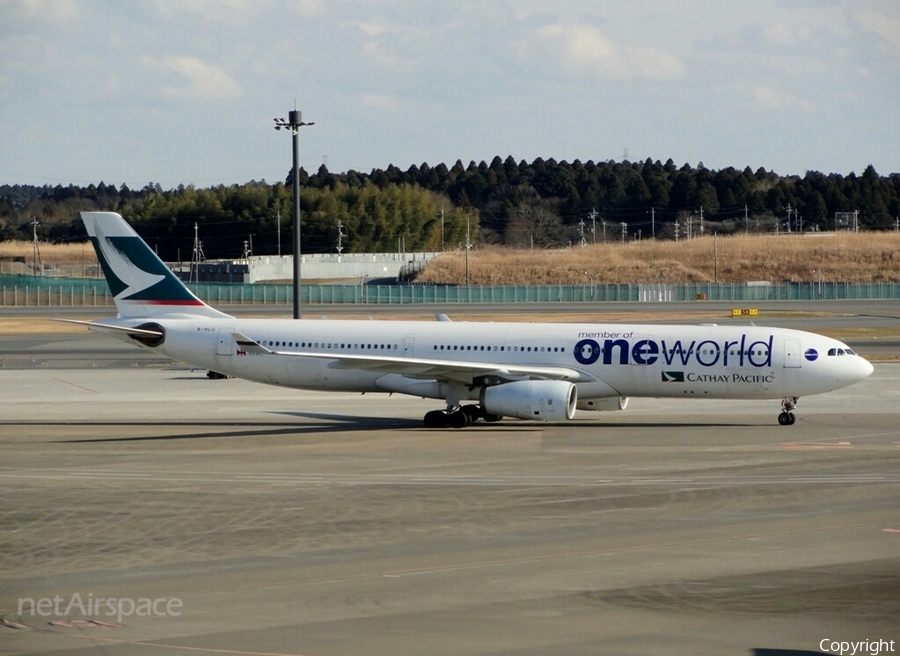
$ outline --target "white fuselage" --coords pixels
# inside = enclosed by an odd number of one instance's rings
[[[831,391],[859,381],[872,373],[871,365],[837,340],[807,332],[777,328],[745,326],[614,324],[543,324],[400,321],[155,318],[150,320],[165,328],[165,342],[155,349],[174,359],[225,374],[270,384],[307,389],[370,392],[400,391],[421,396],[442,397],[438,387],[418,384],[404,390],[396,374],[337,366],[321,355],[355,355],[448,360],[509,365],[559,366],[574,369],[583,375],[576,383],[579,400],[619,396],[705,398],[766,399],[803,396]],[[255,354],[242,349],[234,340],[234,333],[246,335],[272,351],[315,354],[320,357],[287,357],[276,354]],[[148,320],[131,319],[115,322],[135,327]],[[473,388],[471,398],[478,398],[478,390]]]

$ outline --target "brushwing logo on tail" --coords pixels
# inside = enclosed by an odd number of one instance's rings
[[[138,236],[106,236],[100,226],[95,224],[96,236],[92,237],[103,269],[113,295],[117,300],[169,305],[201,305],[200,301],[190,293],[158,259]]]
[[[101,254],[101,265],[104,269],[114,297],[126,299],[130,299],[141,292],[152,287],[165,279],[164,275],[150,273],[136,266],[128,255],[125,240],[133,241],[133,238],[125,237],[116,238],[120,243],[125,242],[120,245],[111,237],[107,237],[98,225],[96,231],[97,252]]]

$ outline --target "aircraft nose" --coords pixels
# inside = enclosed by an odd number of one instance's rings
[[[861,357],[857,357],[860,373],[860,380],[866,378],[871,375],[874,371],[874,366],[866,359]]]

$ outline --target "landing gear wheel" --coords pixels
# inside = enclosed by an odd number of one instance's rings
[[[457,410],[449,414],[448,418],[450,428],[459,429],[467,427],[472,422],[469,414],[461,410]]]
[[[434,410],[426,413],[424,417],[424,424],[426,428],[446,428],[448,425],[448,416],[445,412],[438,410]]]
[[[796,421],[795,415],[791,412],[783,412],[779,414],[778,420],[779,424],[783,426],[788,425],[793,425]]]
[[[473,423],[484,416],[482,409],[476,405],[466,405],[461,408],[460,411],[468,415],[470,420],[469,425]]]
[[[795,409],[799,399],[798,397],[785,397],[782,401],[782,411],[779,416],[778,419],[779,424],[783,426],[788,425],[792,425],[795,423],[796,419],[792,411]]]
[[[499,421],[503,418],[502,415],[491,414],[486,412],[483,416],[484,421],[488,423],[494,423]]]

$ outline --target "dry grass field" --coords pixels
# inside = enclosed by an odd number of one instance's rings
[[[41,242],[40,247],[41,258],[45,264],[53,264],[58,266],[67,265],[89,265],[98,263],[93,247],[87,242],[74,244],[57,244]],[[31,241],[0,241],[0,260],[14,260],[24,258],[25,263],[30,266],[33,261],[33,245]]]
[[[783,235],[737,235],[715,239],[710,236],[684,241],[609,242],[586,247],[555,250],[517,250],[495,247],[473,249],[469,256],[469,279],[472,284],[579,284],[675,282],[818,281],[867,282],[900,281],[900,233],[887,233]],[[417,282],[459,284],[465,282],[465,257],[463,252],[452,252],[437,258],[417,277]],[[55,245],[41,244],[42,261],[60,266],[96,264],[95,254],[88,244]],[[33,251],[31,242],[0,241],[0,261],[23,257],[30,266]]]
[[[715,238],[710,236],[680,242],[668,241],[612,242],[560,250],[514,250],[499,248],[473,249],[469,255],[469,280],[471,284],[577,284],[682,282],[811,281],[874,282],[900,280],[900,233],[889,233],[783,235],[777,236],[740,235]],[[465,282],[465,252],[446,253],[430,263],[417,277],[416,282],[458,284]]]

